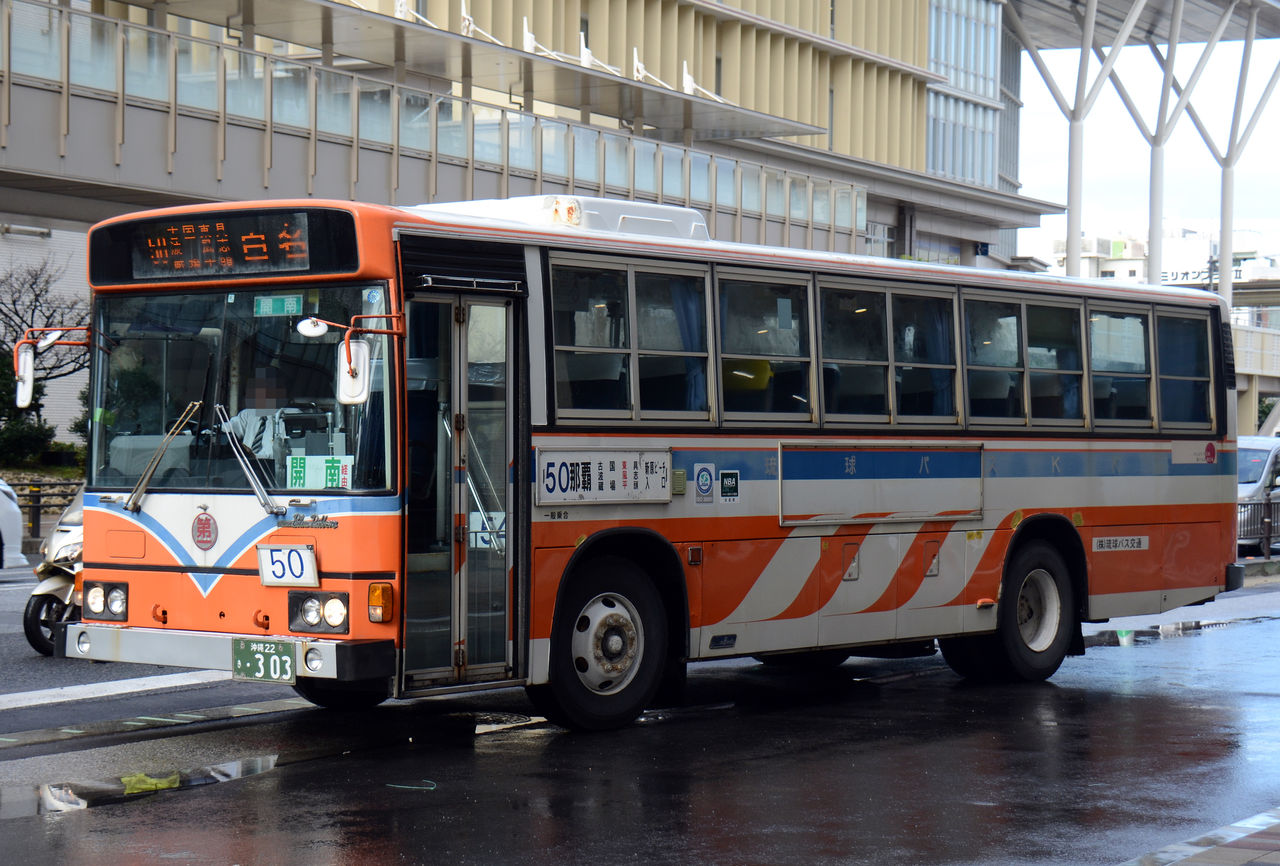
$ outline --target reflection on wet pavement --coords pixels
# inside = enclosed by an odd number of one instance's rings
[[[122,802],[159,791],[192,787],[248,777],[276,769],[278,755],[267,755],[226,762],[210,766],[176,772],[159,777],[142,772],[126,774],[117,779],[98,782],[45,784],[29,788],[15,787],[0,789],[0,819],[5,819],[81,810],[89,807]]]
[[[350,755],[350,750],[336,746],[329,749],[319,748],[282,755],[272,754],[227,761],[191,769],[156,771],[135,771],[107,780],[63,782],[26,786],[0,787],[0,820],[73,811],[131,800],[160,791],[189,788],[255,776],[288,764],[334,758],[338,751]],[[478,736],[534,724],[545,724],[545,719],[512,713],[482,712],[478,713],[456,713],[441,717],[449,727],[462,727]],[[388,786],[414,790],[433,790],[436,784],[429,780],[420,780],[412,784]],[[246,712],[266,712],[255,707],[237,707]],[[222,715],[221,710],[209,710],[205,715],[211,717]],[[39,732],[28,732],[27,740],[37,740]],[[439,730],[427,730],[428,739],[439,735]],[[406,742],[413,745],[415,736],[409,735]],[[104,723],[104,729],[113,727],[118,723]],[[376,745],[386,745],[380,738]]]
[[[1195,620],[1161,624],[1143,629],[1127,629],[1105,630],[1085,635],[1085,646],[1132,646],[1152,641],[1186,636],[1200,633],[1206,630],[1224,628],[1241,624],[1267,622],[1278,618],[1271,616],[1259,616],[1245,619],[1219,620]]]

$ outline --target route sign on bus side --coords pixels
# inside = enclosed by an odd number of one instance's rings
[[[537,505],[580,503],[635,502],[669,502],[671,498],[671,450],[574,450],[538,449],[536,459]]]

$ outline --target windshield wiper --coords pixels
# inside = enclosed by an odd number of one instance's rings
[[[125,510],[136,512],[140,510],[142,497],[144,496],[152,478],[159,467],[163,457],[169,446],[181,430],[191,419],[202,405],[202,401],[194,401],[189,403],[185,410],[177,420],[156,448],[124,505]]]
[[[276,504],[272,501],[252,464],[250,457],[246,454],[238,436],[230,430],[230,419],[223,404],[215,404],[214,410],[220,425],[220,429],[227,432],[228,440],[232,447],[232,451],[248,480],[257,499],[268,515],[278,515],[286,513],[287,508]]]

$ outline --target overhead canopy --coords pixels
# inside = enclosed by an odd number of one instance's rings
[[[1083,4],[1078,0],[1005,0],[1021,18],[1027,30],[1041,48],[1079,48],[1080,18],[1083,14]],[[1222,38],[1229,40],[1244,40],[1251,7],[1259,10],[1257,38],[1280,37],[1280,4],[1274,0],[1245,0],[1238,5]],[[1223,13],[1230,4],[1229,0],[1183,0],[1183,15],[1180,42],[1207,42]],[[1144,44],[1150,39],[1159,44],[1168,44],[1170,33],[1170,23],[1178,0],[1148,0],[1129,39],[1129,44]],[[1095,27],[1100,42],[1111,45],[1137,0],[1100,0]]]
[[[654,128],[658,139],[669,140],[745,139],[826,133],[824,128],[750,110],[552,58],[326,0],[169,0],[163,3],[130,1],[142,7],[162,7],[167,13],[232,29],[252,27],[257,35],[310,47],[330,47],[334,54],[392,69],[400,62],[415,73],[429,75],[519,97],[527,94],[539,101],[578,108]]]

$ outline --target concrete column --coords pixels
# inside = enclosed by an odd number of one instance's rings
[[[744,77],[743,73],[742,34],[742,25],[738,22],[725,22],[720,28],[721,35],[720,44],[722,91],[720,95],[729,101],[739,105],[745,105],[743,89]]]
[[[602,49],[606,38],[608,47],[605,62],[622,69],[624,75],[631,75],[631,47],[627,0],[607,0],[609,14],[606,20],[608,26],[602,35]],[[602,25],[594,24],[597,29]]]
[[[1237,435],[1251,435],[1256,433],[1258,428],[1257,421],[1259,399],[1257,383],[1257,377],[1250,374],[1243,374],[1237,373]]]
[[[1084,120],[1080,117],[1069,118],[1068,174],[1067,228],[1066,247],[1066,275],[1075,277],[1080,275],[1082,242],[1082,210],[1083,191],[1082,170],[1084,143]]]
[[[1218,256],[1218,291],[1230,308],[1232,306],[1233,278],[1233,219],[1234,197],[1234,162],[1227,161],[1222,168],[1219,257]]]
[[[1146,282],[1150,284],[1160,284],[1162,274],[1164,170],[1164,141],[1158,139],[1152,143],[1150,156],[1149,207],[1147,269]]]

